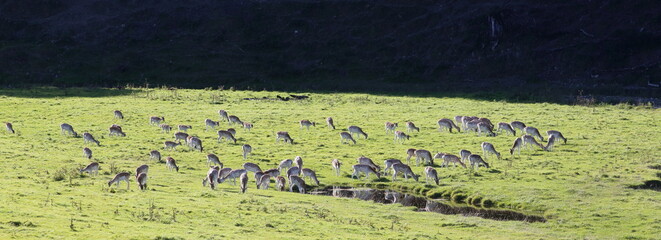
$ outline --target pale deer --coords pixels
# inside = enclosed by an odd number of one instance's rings
[[[483,155],[487,158],[488,154],[492,154],[497,156],[498,159],[501,159],[501,154],[497,151],[495,149],[494,145],[490,143],[486,142],[481,143],[481,147],[483,151]]]
[[[186,140],[188,137],[190,135],[184,132],[177,132],[175,133],[174,134],[175,141],[180,142],[181,142],[181,140],[187,141]]]
[[[300,120],[300,128],[303,129],[304,127],[309,131],[310,126],[316,127],[316,123],[314,122],[312,122],[308,120]]]
[[[455,116],[454,119],[455,122],[458,123],[462,123],[462,120],[463,116]]]
[[[437,184],[435,185],[439,185],[439,180],[437,171],[434,168],[427,166],[424,171],[426,176],[426,182],[428,185],[429,181],[430,180],[431,180]]]
[[[165,121],[165,118],[163,117],[151,116],[150,119],[150,125],[158,125]]]
[[[285,190],[286,182],[285,178],[281,176],[277,176],[275,179],[276,183],[276,189],[280,191],[284,191]]]
[[[363,135],[366,139],[368,138],[368,134],[363,131],[360,127],[356,126],[349,126],[348,128],[348,132],[352,134],[350,135],[357,134],[358,136]]]
[[[179,167],[177,166],[176,161],[175,159],[171,157],[167,157],[166,160],[166,166],[170,171],[175,170],[177,172],[179,171]]]
[[[260,172],[255,172],[254,174],[255,182],[258,189],[259,187],[259,181],[261,178],[261,177],[265,175],[263,172],[259,171]]]
[[[295,167],[292,167],[288,169],[286,174],[287,178],[290,178],[292,176],[296,176],[300,175],[300,168],[293,166]]]
[[[242,153],[244,160],[248,158],[248,155],[250,155],[252,151],[252,147],[250,145],[246,144],[245,143],[242,147]]]
[[[529,135],[523,135],[522,137],[523,143],[523,147],[528,149],[533,149],[533,146],[537,146],[541,149],[544,150],[544,146],[536,141],[536,140],[533,136]]]
[[[267,174],[266,174],[261,177],[260,178],[257,182],[257,187],[258,189],[262,189],[267,190],[269,186],[270,182],[271,176]]]
[[[368,179],[370,174],[375,174],[378,180],[381,176],[381,174],[375,169],[372,166],[364,164],[357,164],[352,166],[353,169],[352,178],[357,177],[360,181],[360,173],[364,173],[366,176],[366,180]]]
[[[327,125],[334,130],[335,130],[334,121],[332,117],[327,117],[326,120]]]
[[[477,125],[478,132],[478,136],[481,136],[484,132],[485,136],[490,137],[496,136],[496,135],[493,131],[493,130],[492,126],[485,122],[479,122]]]
[[[479,118],[478,121],[485,123],[492,129],[495,127],[490,120],[491,119],[485,118]]]
[[[192,126],[190,125],[178,125],[179,132],[180,131],[187,132],[187,130],[192,129]]]
[[[393,175],[392,176],[392,181],[394,182],[398,173],[402,173],[405,179],[406,179],[407,181],[408,177],[412,177],[417,183],[418,179],[418,175],[414,174],[410,167],[408,165],[401,163],[397,163],[399,164],[394,164],[392,167],[394,171]]]
[[[237,178],[242,174],[246,173],[247,175],[247,171],[244,169],[236,169],[232,170],[225,176],[221,178],[220,178],[219,182],[221,183],[229,179],[232,180],[234,185],[236,184],[236,178]]]
[[[293,144],[294,140],[292,139],[288,133],[289,132],[280,131],[276,133],[276,143],[277,143],[281,140],[285,143],[290,142],[288,143]]]
[[[242,193],[245,193],[247,189],[248,177],[246,172],[245,172],[241,174],[239,178],[240,178],[240,189]]]
[[[406,161],[407,159],[407,164],[410,164],[410,159],[415,156],[415,153],[416,149],[410,148],[411,149],[407,149],[407,154]]]
[[[224,110],[219,110],[218,112],[220,116],[221,120],[223,120],[229,122],[229,117],[226,111]]]
[[[152,150],[150,153],[150,161],[151,159],[155,159],[155,160],[160,162],[161,160],[161,156],[160,152],[156,150]]]
[[[220,182],[220,179],[227,177],[232,171],[232,169],[230,168],[222,168],[222,166],[218,166],[222,169],[219,170],[218,177],[218,182]]]
[[[452,120],[445,118],[438,120],[437,123],[439,126],[439,131],[441,131],[444,129],[448,129],[448,130],[451,134],[453,128],[457,130],[457,132],[460,132],[460,129]]]
[[[306,184],[304,180],[298,176],[291,176],[289,179],[290,183],[289,188],[290,192],[293,192],[293,188],[295,185],[298,189],[300,194],[301,193],[305,193],[305,188]]]
[[[467,161],[468,157],[472,154],[470,151],[461,149],[459,154],[461,157],[461,161]]]
[[[356,142],[353,138],[351,134],[347,132],[340,132],[341,140],[341,144],[348,143],[349,143],[349,141],[354,143],[355,146]]]
[[[386,134],[392,132],[394,132],[397,127],[398,127],[398,123],[385,122],[385,130]]]
[[[403,144],[405,140],[409,140],[410,138],[410,136],[405,133],[401,131],[395,131],[394,137],[394,141],[395,143],[400,142]]]
[[[161,132],[169,133],[172,129],[172,127],[170,125],[166,124],[159,124],[159,128],[161,129]]]
[[[212,190],[216,188],[215,187],[219,182],[219,173],[220,167],[216,166],[212,167],[211,167],[208,171],[205,178],[203,179],[202,184],[205,187],[208,182]]]
[[[113,179],[108,182],[108,187],[112,186],[113,183],[116,183],[117,187],[119,187],[119,183],[124,180],[127,184],[127,190],[130,189],[130,179],[131,175],[129,173],[123,172],[122,173],[118,173]]]
[[[411,132],[415,131],[418,132],[420,131],[419,127],[416,127],[414,123],[409,121],[407,123],[406,121],[407,132]]]
[[[567,143],[567,139],[563,136],[561,132],[554,130],[550,130],[546,132],[549,138],[552,136],[555,136],[556,138],[556,140],[561,139],[565,144]]]
[[[213,165],[219,165],[221,169],[223,166],[223,165],[219,159],[219,157],[217,155],[213,154],[207,154],[207,164],[208,166]]]
[[[465,122],[464,125],[465,125],[464,130],[465,133],[474,132],[478,133],[478,124],[481,123],[479,120],[473,120],[471,121]]]
[[[285,171],[282,169],[286,168],[288,169],[292,167],[293,161],[290,159],[285,159],[280,162],[278,166],[278,170],[282,172]]]
[[[256,164],[255,163],[247,162],[242,165],[245,170],[252,172],[262,172],[261,168]]]
[[[180,143],[179,143],[171,141],[165,141],[164,144],[164,150],[165,150],[169,149],[174,150],[176,151],[176,147],[182,144]]]
[[[415,150],[416,162],[416,166],[418,166],[419,165],[421,160],[423,165],[426,164],[433,165],[433,159],[431,154],[432,153],[428,151],[423,149],[417,149],[419,150]]]
[[[489,164],[483,160],[481,156],[476,154],[472,154],[469,156],[469,160],[471,168],[475,168],[479,169],[480,165],[484,165],[487,168],[489,168]]]
[[[119,119],[124,119],[123,113],[121,111],[117,110],[115,110],[114,113],[114,118]]]
[[[359,164],[367,165],[373,168],[377,171],[380,171],[380,167],[374,163],[371,159],[364,156],[362,156],[357,158]]]
[[[9,133],[13,134],[15,133],[15,129],[14,131],[12,123],[8,122],[5,123],[6,129]]]
[[[249,131],[253,128],[253,124],[248,122],[243,122],[243,128],[248,131]]]
[[[239,119],[239,117],[232,115],[231,115],[227,118],[229,119],[229,123],[230,125],[237,124],[242,125],[243,122]]]
[[[437,153],[434,157],[436,159],[441,159],[443,160],[443,164],[442,162],[441,167],[449,167],[450,164],[453,164],[454,167],[457,167],[457,163],[465,168],[466,168],[466,165],[461,161],[460,157],[457,156],[452,154],[441,153]]]
[[[516,132],[509,123],[501,122],[499,122],[498,125],[498,130],[497,130],[499,133],[503,131],[503,130],[508,134],[512,134],[510,135],[516,136]]]
[[[136,182],[138,183],[139,187],[139,189],[144,191],[145,190],[147,189],[147,182],[148,176],[147,178],[147,173],[140,173],[140,174],[136,176]]]
[[[392,166],[395,164],[402,163],[401,160],[395,159],[388,159],[384,161],[384,163],[385,167],[383,172],[386,174],[390,171],[388,170],[392,170]]]
[[[83,149],[83,156],[88,159],[92,159],[92,150],[90,148],[86,147],[84,148]]]
[[[336,175],[336,176],[340,176],[340,170],[342,163],[337,159],[333,159],[331,163],[331,165]]]
[[[91,134],[87,132],[86,132],[84,133],[83,134],[83,138],[85,143],[92,142],[94,143],[98,146],[100,146],[100,142],[95,139],[92,134]]]
[[[237,134],[236,130],[233,128],[228,128],[227,131],[229,132],[234,136],[238,135]]]
[[[123,131],[121,127],[116,125],[114,125],[109,128],[109,136],[116,136],[125,137],[126,135]]]
[[[84,168],[79,171],[82,173],[86,172],[89,174],[93,176],[98,176],[99,167],[99,163],[95,162],[92,162]]]
[[[269,169],[263,172],[265,173],[263,174],[267,174],[274,178],[280,175],[282,173],[276,168],[272,168],[274,169]]]
[[[218,121],[214,121],[211,119],[207,119],[209,118],[205,119],[205,131],[207,131],[210,127],[210,129],[215,130],[216,127],[219,127],[220,123]]]
[[[232,142],[236,143],[236,139],[232,133],[228,131],[222,130],[220,130],[217,132],[218,136],[218,142],[219,142],[223,139],[225,139],[229,141],[234,141]]]
[[[188,136],[186,140],[187,144],[189,147],[189,149],[196,149],[200,151],[198,152],[202,152],[203,151],[203,147],[201,139],[197,138],[199,137]]]
[[[556,135],[550,135],[550,138],[549,136],[547,144],[544,148],[544,150],[548,151],[552,151],[553,148],[555,144],[558,140],[557,141]]]
[[[136,168],[136,176],[137,176],[141,173],[148,173],[149,169],[149,166],[147,165],[142,165]]]
[[[298,156],[296,156],[294,160],[294,164],[300,169],[302,169],[303,163],[302,157]]]
[[[521,148],[523,147],[523,141],[521,137],[517,137],[519,138],[516,138],[510,150],[510,154],[514,157],[514,152],[517,152],[520,157]]]
[[[525,126],[527,125],[522,122],[518,121],[514,121],[510,123],[511,127],[516,128],[514,129],[519,129],[524,135],[525,133],[524,128],[527,127]]]
[[[60,125],[62,134],[67,135],[73,135],[71,136],[76,137],[78,136],[77,132],[75,132],[73,128],[70,124],[64,123]]]
[[[543,143],[544,139],[541,135],[538,129],[530,126],[526,126],[528,127],[525,127],[523,132],[534,137],[535,137],[539,138]]]
[[[310,178],[310,180],[315,182],[315,185],[319,185],[319,181],[317,178],[316,174],[313,170],[306,168],[302,168],[301,172],[304,179],[306,177]]]

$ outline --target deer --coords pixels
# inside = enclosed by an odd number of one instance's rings
[[[366,181],[368,179],[370,174],[375,174],[378,180],[381,176],[381,174],[375,169],[372,166],[364,164],[357,164],[352,166],[353,169],[352,178],[357,177],[359,181],[360,179],[360,173],[365,173],[366,177]]]
[[[483,155],[487,158],[488,154],[492,154],[496,155],[499,160],[501,159],[501,156],[499,152],[495,150],[495,149],[494,145],[488,142],[483,142],[481,145],[483,151]]]
[[[219,130],[218,132],[217,130],[218,138],[218,142],[219,142],[223,139],[225,139],[229,141],[233,141],[236,145],[236,139],[232,133],[228,131],[224,130]]]
[[[190,125],[178,125],[179,132],[180,131],[187,132],[187,130],[192,129],[192,126]]]
[[[213,165],[217,165],[221,167],[222,169],[223,165],[219,159],[219,157],[217,155],[213,154],[207,154],[207,164],[208,166]]]
[[[461,124],[463,129],[466,130],[467,126],[467,123],[475,120],[477,120],[480,118],[473,116],[463,116],[461,120]]]
[[[485,136],[490,137],[496,136],[496,135],[493,131],[493,129],[491,125],[490,125],[486,122],[479,122],[477,125],[478,132],[478,136],[481,136],[483,132],[484,134],[485,132]]]
[[[276,183],[276,189],[280,191],[284,191],[285,189],[286,182],[285,178],[281,176],[277,176],[275,179]]]
[[[403,144],[405,140],[409,140],[410,138],[410,136],[405,133],[401,131],[395,131],[395,135],[394,140],[395,143],[400,142]]]
[[[401,163],[403,164],[401,164],[397,163],[399,164],[394,164],[392,167],[394,171],[393,175],[392,176],[392,181],[394,182],[398,173],[402,173],[406,180],[408,177],[412,177],[417,183],[418,179],[418,175],[414,174],[410,167],[408,165]]]
[[[363,135],[366,139],[368,138],[368,134],[363,131],[360,127],[356,126],[349,126],[348,128],[348,132],[352,134],[350,135],[357,134],[358,136]]]
[[[522,137],[517,137],[519,138],[516,138],[510,150],[510,154],[514,157],[514,152],[517,152],[520,157],[521,148],[523,147],[523,142]]]
[[[457,130],[457,132],[460,132],[460,129],[452,120],[445,118],[438,120],[437,123],[439,126],[439,131],[441,131],[444,129],[448,129],[448,130],[451,134],[453,128]]]
[[[117,125],[114,125],[109,128],[109,136],[116,136],[125,137],[126,135],[122,130],[122,128],[121,127]]]
[[[461,158],[462,163],[463,161],[467,161],[468,157],[472,154],[470,151],[466,150],[462,150],[464,149],[460,150],[459,154]]]
[[[161,129],[161,132],[168,133],[172,130],[172,127],[170,125],[166,124],[159,124],[159,128]]]
[[[158,125],[165,121],[165,118],[163,117],[151,116],[150,119],[150,125]]]
[[[257,188],[259,188],[259,181],[261,177],[265,175],[262,171],[258,171],[254,173],[255,183],[256,181]]]
[[[469,161],[470,163],[471,169],[475,168],[479,169],[480,165],[484,165],[486,168],[490,168],[488,163],[484,161],[480,155],[475,154],[471,154],[469,157]]]
[[[91,142],[96,143],[97,146],[100,146],[100,142],[95,139],[92,134],[88,133],[89,132],[84,132],[83,134],[83,138],[85,143]]]
[[[247,187],[248,177],[246,172],[245,172],[241,174],[239,178],[240,180],[240,189],[242,193],[245,193],[247,189]]]
[[[141,173],[148,173],[149,167],[149,166],[145,164],[146,165],[142,165],[136,168],[136,177]]]
[[[242,125],[243,123],[239,118],[239,117],[232,115],[231,115],[227,118],[229,119],[229,123],[230,125],[237,124]]]
[[[80,170],[80,173],[82,173],[86,172],[91,175],[94,176],[98,176],[99,167],[99,163],[95,162],[92,162],[84,168]]]
[[[524,122],[517,121],[513,121],[510,123],[511,127],[518,129],[523,133],[525,134],[524,128],[526,127],[526,124],[522,123]]]
[[[317,178],[316,174],[313,170],[306,168],[302,168],[301,172],[304,179],[306,177],[310,178],[310,180],[315,182],[315,185],[319,186],[319,182]]]
[[[265,174],[259,178],[260,179],[256,181],[257,183],[257,187],[258,189],[262,189],[267,190],[269,186],[271,177],[271,175],[267,174]]]
[[[416,127],[414,123],[410,121],[408,121],[407,123],[406,121],[407,132],[411,132],[415,131],[418,132],[420,131],[419,127]]]
[[[10,134],[15,134],[15,129],[14,131],[12,123],[8,122],[5,123],[5,124],[7,132],[12,133]]]
[[[218,180],[220,180],[220,179],[228,176],[232,171],[232,169],[230,168],[222,168],[222,166],[218,166],[220,169],[218,175]]]
[[[252,172],[262,172],[261,168],[256,164],[255,163],[247,162],[242,165],[245,170]]]
[[[397,127],[398,127],[398,123],[385,122],[385,130],[386,134],[391,133],[389,132],[394,132]]]
[[[494,126],[490,120],[491,119],[485,118],[480,118],[477,120],[486,124],[491,128],[489,129],[493,129],[494,127]]]
[[[224,110],[219,110],[218,112],[220,116],[221,120],[223,120],[227,122],[229,122],[229,117],[226,111]]]
[[[216,166],[212,167],[208,170],[205,180],[204,178],[202,183],[204,187],[207,183],[209,183],[211,189],[214,190],[216,185],[219,183],[219,177],[220,167]]]
[[[509,123],[503,122],[499,122],[497,132],[501,133],[504,130],[508,135],[510,134],[514,136],[516,136],[516,132]]]
[[[113,179],[108,182],[108,187],[110,187],[115,183],[119,188],[119,183],[124,180],[127,184],[127,190],[131,189],[130,188],[130,174],[125,172],[121,172],[123,173],[118,173]]]
[[[436,159],[441,159],[443,160],[443,164],[442,162],[441,167],[449,167],[450,163],[451,163],[455,166],[453,167],[457,167],[457,163],[466,168],[466,165],[461,161],[460,157],[457,156],[452,154],[441,153],[437,153],[434,157]]]
[[[314,122],[312,122],[308,120],[300,120],[300,128],[303,129],[304,127],[309,131],[310,126],[316,127],[316,123]]]
[[[334,173],[335,171],[336,176],[340,176],[340,169],[342,164],[341,161],[337,159],[333,159],[331,162],[331,166],[332,166]]]
[[[460,115],[454,117],[454,121],[457,123],[462,123],[462,120],[463,116],[458,116]]]
[[[180,142],[182,140],[186,141],[189,136],[190,135],[184,132],[177,132],[175,133],[174,134],[175,141]]]
[[[286,168],[288,169],[292,167],[293,161],[290,159],[287,159],[283,160],[279,163],[278,168],[279,171],[283,171],[284,168]]]
[[[473,131],[477,133],[479,131],[478,126],[479,123],[481,123],[477,120],[474,120],[466,122],[464,124],[465,133],[468,133]]]
[[[243,128],[248,131],[249,131],[253,128],[253,124],[249,122],[243,122]]]
[[[160,162],[161,160],[161,156],[160,152],[156,150],[152,150],[151,152],[150,150],[150,160],[155,159],[155,160]]]
[[[117,119],[124,119],[123,113],[119,110],[114,110],[114,118]]]
[[[240,175],[246,173],[247,175],[247,170],[243,169],[236,169],[232,170],[225,176],[221,178],[220,178],[219,182],[221,183],[229,179],[233,180],[233,183],[236,184],[236,178],[240,177]]]
[[[326,120],[327,125],[334,130],[335,130],[334,121],[332,117],[327,117]]]
[[[64,123],[63,123],[60,125],[62,134],[67,135],[73,135],[71,136],[76,137],[78,136],[77,132],[75,132],[73,128],[70,124]]]
[[[410,159],[415,156],[415,153],[416,149],[410,148],[411,149],[407,149],[407,155],[406,159],[408,164],[410,164]]]
[[[169,149],[174,150],[176,151],[176,147],[182,144],[180,143],[179,143],[171,141],[165,141],[164,144],[164,150],[165,150]]]
[[[567,139],[563,136],[561,132],[554,130],[550,130],[546,132],[549,138],[552,136],[555,136],[557,141],[557,139],[562,139],[566,145],[567,141]]]
[[[176,161],[175,159],[171,157],[167,157],[166,160],[166,166],[170,171],[175,170],[177,172],[179,171],[179,167],[177,166]]]
[[[545,150],[544,146],[536,141],[534,137],[526,134],[521,137],[523,141],[523,147],[526,148],[531,148],[532,150],[532,146],[531,145],[537,146],[543,150]]]
[[[228,128],[227,131],[229,132],[234,136],[236,136],[237,133],[235,129],[233,128]]]
[[[293,145],[294,141],[287,132],[281,131],[280,131],[276,133],[276,143],[277,143],[281,140],[285,143],[289,142],[291,145],[292,143]]]
[[[272,168],[274,169],[269,169],[263,172],[265,174],[267,174],[274,178],[280,175],[281,174],[279,170],[276,168]]]
[[[358,158],[357,159],[359,164],[367,165],[373,168],[377,171],[380,171],[380,167],[374,163],[371,159],[363,156],[362,156]]]
[[[395,159],[388,159],[384,161],[385,168],[383,172],[386,174],[388,173],[389,169],[392,169],[392,167],[395,163],[396,164],[402,163],[401,160]]]
[[[246,158],[247,160],[248,155],[250,155],[252,151],[252,147],[250,145],[246,144],[245,143],[242,147],[242,152],[244,153],[242,153],[244,161]]]
[[[423,164],[428,164],[433,165],[433,161],[431,153],[429,151],[422,149],[417,149],[419,150],[415,150],[416,161],[416,165],[417,167],[420,162],[421,159],[422,161]]]
[[[439,185],[439,180],[437,171],[433,168],[429,166],[427,167],[426,167],[424,171],[426,176],[426,183],[428,184],[430,179],[436,183],[436,185]]]
[[[148,176],[147,178],[147,173],[140,173],[140,174],[136,176],[136,182],[138,183],[140,190],[144,190],[143,191],[147,189],[147,182]]]
[[[214,121],[211,119],[207,118],[206,120],[205,118],[205,130],[203,131],[207,131],[210,127],[214,131],[217,126],[218,128],[220,124],[219,121]]]
[[[289,189],[290,192],[293,192],[293,187],[295,186],[299,189],[299,193],[305,193],[305,188],[306,184],[304,180],[298,176],[291,176],[289,179],[290,182]]]
[[[286,175],[288,179],[289,178],[292,176],[296,176],[300,175],[300,169],[301,168],[293,166],[295,167],[293,167],[289,168]]]
[[[189,147],[189,149],[198,149],[200,153],[201,152],[203,151],[203,147],[201,139],[197,138],[199,137],[188,136],[186,140],[187,144]]]
[[[355,146],[356,142],[353,138],[351,134],[347,132],[340,132],[341,140],[341,144],[352,142]]]
[[[544,148],[544,150],[548,151],[552,151],[552,149],[557,141],[556,135],[551,135],[548,139],[547,145]]]
[[[90,148],[86,147],[84,148],[83,149],[83,156],[88,159],[92,159],[92,150]]]
[[[524,128],[523,132],[534,137],[535,137],[539,138],[543,143],[544,139],[541,135],[538,129],[530,126],[528,126]]]
[[[303,163],[302,157],[298,156],[296,156],[294,160],[294,164],[300,169],[302,169]]]

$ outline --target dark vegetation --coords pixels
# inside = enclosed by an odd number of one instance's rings
[[[524,99],[565,95],[619,95],[659,97],[659,88],[648,86],[660,83],[661,72],[661,2],[657,1],[443,1],[327,1],[319,0],[285,1],[203,0],[199,1],[115,0],[11,0],[0,3],[0,84],[7,87],[30,85],[113,87],[130,85],[143,86],[173,86],[193,88],[231,86],[241,89],[363,91],[397,92],[408,91],[444,92],[505,91],[508,98]]]

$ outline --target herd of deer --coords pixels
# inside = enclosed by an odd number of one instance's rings
[[[241,169],[224,168],[223,164],[215,154],[207,154],[207,164],[210,168],[202,182],[203,186],[209,185],[213,190],[219,184],[231,179],[234,185],[238,177],[241,191],[246,193],[249,171],[253,174],[257,189],[268,189],[271,179],[275,180],[277,190],[284,191],[287,180],[289,181],[289,191],[293,191],[295,186],[300,193],[305,193],[305,177],[319,185],[315,171],[303,167],[303,159],[297,155],[294,160],[288,159],[281,161],[278,167],[263,171],[258,165],[250,162],[244,163]],[[433,157],[430,151],[422,149],[407,149],[407,165],[397,159],[388,159],[384,161],[384,171],[369,158],[362,156],[357,159],[358,164],[352,166],[353,172],[351,177],[360,179],[362,173],[367,180],[371,174],[380,179],[382,173],[387,175],[392,169],[392,182],[400,173],[405,179],[412,178],[418,182],[419,175],[415,174],[409,166],[411,158],[415,157],[415,165],[423,164],[427,165],[424,170],[427,184],[431,181],[438,185],[439,181],[437,170],[432,167],[435,159],[442,159],[441,167],[457,166],[458,164],[467,169],[465,162],[467,160],[471,168],[491,167],[482,157],[467,150],[460,150],[459,156],[447,153],[436,153]],[[522,148],[529,149],[536,147],[549,152],[559,139],[568,142],[561,132],[553,130],[547,131],[548,139],[546,147],[536,140],[545,141],[538,129],[518,121],[498,123],[498,129],[494,132],[494,126],[489,119],[470,116],[456,116],[453,120],[445,118],[438,120],[439,131],[447,130],[467,133],[476,132],[478,136],[496,136],[496,132],[517,136],[517,130],[522,131],[522,136],[515,139],[509,151],[512,156],[519,155]],[[183,140],[191,150],[203,151],[202,139],[185,133],[193,127],[189,125],[178,125],[179,132],[174,133],[174,141],[164,141],[164,150],[176,150]],[[356,143],[354,136],[368,138],[368,134],[357,126],[348,126],[347,131],[340,132],[341,143]],[[224,110],[217,111],[222,121],[241,126],[247,131],[253,128],[253,124],[240,120],[238,116],[230,115]],[[393,133],[395,142],[403,142],[410,139],[409,135],[397,129],[398,123],[385,122],[385,134]],[[141,165],[136,170],[135,178],[141,190],[146,190],[149,165]],[[225,140],[236,143],[236,129],[230,128],[226,130],[217,130],[218,142]],[[165,123],[165,118],[153,116],[149,118],[149,125],[156,125],[164,132],[169,133],[173,128]],[[482,142],[483,156],[494,155],[500,160],[501,155],[490,142]],[[123,171],[108,182],[108,186],[125,181],[129,189],[131,175]],[[295,143],[288,132],[276,132],[276,142]],[[70,124],[64,123],[60,125],[62,134],[78,137],[79,135]],[[109,127],[109,136],[126,137],[121,126],[114,124]],[[98,176],[99,163],[93,162],[79,171]],[[167,169],[179,172],[179,168],[174,158],[168,156],[165,161]],[[214,130],[220,126],[220,121],[205,119],[205,130]],[[87,131],[82,134],[85,143],[93,143],[100,147],[100,142]],[[332,159],[331,164],[335,174],[339,177],[342,164],[338,159]],[[300,128],[309,130],[317,124],[308,120],[300,120]],[[242,145],[244,161],[252,153],[252,147],[247,144]],[[407,132],[420,131],[413,122],[406,122]],[[154,149],[150,154],[150,158],[161,162],[161,153]],[[92,150],[86,146],[83,150],[83,156],[88,159],[92,159]],[[333,118],[329,117],[325,120],[329,128],[335,129]],[[12,134],[16,133],[11,123],[5,123],[6,130]],[[116,110],[113,117],[124,120],[123,112]],[[286,179],[280,173],[286,173]]]

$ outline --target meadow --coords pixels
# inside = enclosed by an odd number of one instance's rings
[[[308,100],[286,101],[243,99],[282,96],[290,93],[261,91],[158,89],[40,89],[0,89],[0,121],[12,122],[17,134],[0,133],[0,239],[310,239],[659,239],[661,235],[661,200],[659,188],[644,187],[643,182],[661,179],[661,111],[647,106],[593,104],[588,106],[479,100],[458,97],[389,95],[350,93],[294,93],[311,96]],[[201,185],[207,171],[206,153],[216,153],[227,168],[240,168],[243,163],[241,145],[248,143],[254,148],[247,161],[259,164],[262,169],[275,168],[281,160],[301,155],[305,167],[315,170],[322,186],[350,186],[389,189],[479,208],[509,209],[545,217],[547,222],[500,221],[471,217],[423,212],[396,204],[384,205],[365,201],[277,191],[272,188],[258,191],[251,176],[247,193],[241,194],[238,187],[224,182],[215,191]],[[359,156],[367,156],[380,165],[388,158],[404,159],[409,148],[457,154],[463,148],[482,155],[480,144],[485,141],[493,143],[504,159],[489,157],[490,169],[437,168],[441,179],[439,186],[424,184],[423,166],[411,165],[414,172],[421,175],[420,181],[391,181],[390,176],[359,180],[351,178],[351,167]],[[518,120],[541,130],[560,130],[568,140],[567,144],[558,144],[551,152],[523,150],[520,157],[511,157],[509,149],[515,137],[504,134],[489,137],[438,130],[437,119],[452,118],[457,115],[488,117],[495,123]],[[163,141],[173,140],[172,133],[163,133],[158,127],[149,125],[149,116],[164,116],[167,123],[193,125],[190,133],[203,139],[204,152],[192,151],[182,145],[175,151],[163,150]],[[250,132],[236,126],[238,143],[218,142],[216,131],[204,131],[204,119],[209,118],[218,121],[220,108],[255,125]],[[133,172],[141,164],[150,164],[148,190],[140,191],[133,178],[128,191],[125,184],[108,187],[107,182],[119,171]],[[405,131],[404,122],[413,121],[421,129],[402,144],[393,142],[393,136],[384,132],[385,121],[399,122],[399,130]],[[60,133],[60,123],[70,123],[78,133],[90,132],[101,142],[100,146],[83,143],[83,139],[65,136]],[[81,154],[84,147],[90,147],[102,168],[98,176],[81,175],[77,170],[91,162]],[[369,134],[369,139],[356,138],[357,145],[341,144],[339,133],[356,124]],[[178,161],[180,172],[168,171],[164,163],[149,159],[149,152],[156,149]],[[296,144],[275,144],[276,131],[288,131]],[[108,137],[108,127],[113,124],[121,125],[127,137]],[[330,163],[335,157],[344,163],[341,176],[334,176]],[[299,127],[298,121],[304,118],[319,123],[308,131]],[[334,117],[337,130],[326,127],[325,117]],[[113,110],[122,110],[125,120],[113,119]],[[229,128],[227,122],[221,122],[220,129]]]

